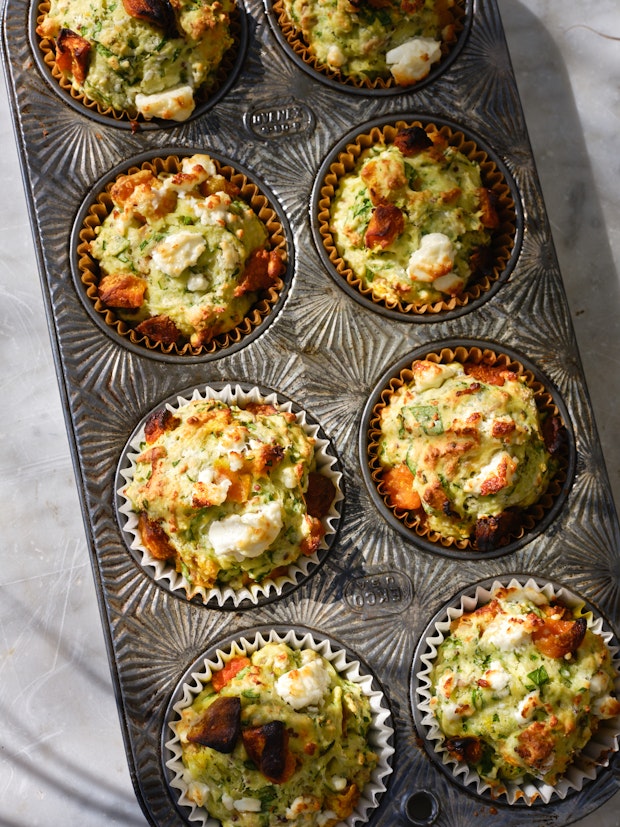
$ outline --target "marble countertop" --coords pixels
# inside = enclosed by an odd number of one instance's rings
[[[143,825],[147,823],[136,800],[127,767],[70,456],[6,94],[0,92],[0,352],[0,391],[4,402],[0,426],[0,521],[2,525],[0,584],[0,823],[6,827]],[[617,0],[498,0],[533,147],[615,502],[620,505],[620,352],[620,156],[617,151],[620,122],[620,17]],[[619,827],[620,793],[578,824],[584,827]]]

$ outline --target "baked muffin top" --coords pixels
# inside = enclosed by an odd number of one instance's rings
[[[330,227],[338,253],[363,286],[371,291],[374,298],[398,303],[403,306],[428,304],[461,294],[473,276],[489,269],[488,249],[492,241],[492,230],[500,226],[492,192],[482,184],[480,165],[449,144],[440,132],[413,126],[399,130],[392,143],[378,143],[362,151],[353,170],[342,176],[332,201]]]
[[[478,550],[492,550],[520,527],[520,511],[537,502],[547,489],[556,465],[546,443],[555,451],[560,447],[550,437],[558,432],[550,427],[548,433],[539,413],[534,396],[524,377],[507,368],[482,364],[451,362],[446,364],[421,359],[412,364],[412,380],[397,388],[380,412],[379,462],[383,468],[382,483],[391,507],[416,513],[424,524],[444,537],[473,539]]]
[[[620,715],[620,703],[615,696],[614,683],[617,676],[609,649],[602,636],[590,628],[590,617],[532,588],[511,586],[496,589],[488,602],[452,621],[449,633],[439,646],[430,675],[432,697],[430,704],[445,739],[442,745],[454,759],[468,763],[487,783],[496,788],[507,782],[521,784],[532,778],[554,786],[596,731],[600,722]]]
[[[96,230],[96,236],[90,244],[90,254],[99,264],[98,298],[122,319],[151,340],[165,344],[187,342],[197,348],[209,343],[214,337],[236,327],[256,301],[259,293],[274,285],[285,268],[281,251],[269,250],[268,232],[264,223],[242,197],[238,188],[218,172],[212,159],[206,155],[194,155],[183,159],[178,174],[162,172],[157,175],[148,169],[120,177],[109,191],[114,207]]]
[[[234,8],[234,0],[121,0],[109,3],[102,0],[50,0],[50,7],[36,29],[39,36],[53,40],[56,52],[56,67],[69,79],[76,90],[103,107],[126,113],[132,117],[158,118],[185,121],[196,106],[196,94],[212,86],[224,55],[234,42],[230,32],[230,15]]]
[[[212,678],[175,726],[181,742],[186,770],[187,798],[205,809],[225,827],[254,827],[282,823],[302,824],[308,827],[333,827],[347,818],[355,808],[364,787],[377,763],[377,756],[369,746],[368,733],[372,722],[370,703],[361,686],[340,675],[328,660],[312,649],[294,649],[283,643],[268,643],[249,656],[239,655],[227,661],[221,671],[212,673]]]
[[[293,414],[269,404],[249,402],[242,407],[212,398],[197,398],[172,412],[167,408],[156,411],[146,420],[144,444],[123,492],[138,517],[138,528],[144,548],[156,559],[169,561],[183,575],[189,595],[197,588],[229,587],[239,589],[285,572],[302,555],[312,555],[319,547],[326,530],[321,519],[328,514],[336,492],[333,481],[316,470],[315,442]]]
[[[310,51],[318,64],[350,78],[373,81],[377,78],[389,79],[401,86],[409,86],[426,77],[435,63],[442,58],[442,46],[453,43],[456,38],[454,0],[329,0],[282,0],[286,15],[296,30],[301,33]]]

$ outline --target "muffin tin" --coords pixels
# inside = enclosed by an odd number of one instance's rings
[[[502,578],[512,573],[560,583],[591,603],[611,630],[620,606],[619,529],[519,98],[495,0],[469,0],[458,47],[432,77],[409,90],[381,94],[350,89],[316,77],[289,54],[275,34],[272,5],[249,0],[240,9],[247,37],[236,73],[219,97],[185,124],[148,123],[138,129],[90,111],[63,96],[40,63],[31,34],[35,12],[25,0],[6,0],[3,10],[3,53],[52,344],[129,766],[138,799],[149,822],[160,827],[188,820],[177,808],[163,759],[169,705],[192,666],[212,647],[233,637],[248,637],[261,628],[302,629],[330,639],[366,666],[384,688],[394,730],[392,772],[370,823],[384,826],[401,824],[518,825],[535,815],[536,823],[570,823],[592,812],[616,791],[617,754],[582,787],[525,813],[522,801],[514,805],[463,789],[430,759],[415,721],[414,652],[431,618],[462,589],[472,589],[481,578]],[[335,451],[343,477],[342,514],[336,536],[322,562],[301,583],[259,605],[229,607],[188,600],[152,579],[129,548],[117,518],[117,469],[129,437],[148,411],[187,389],[216,383],[266,387],[286,398],[316,421]],[[378,382],[410,353],[464,340],[504,352],[515,352],[551,383],[574,437],[574,466],[561,505],[539,532],[502,556],[447,557],[404,535],[384,517],[364,482],[365,458],[361,450],[363,412]],[[231,347],[202,357],[147,351],[108,334],[88,310],[71,275],[81,207],[112,171],[149,158],[188,151],[214,153],[265,186],[290,232],[290,278],[286,295],[267,326]],[[360,303],[330,274],[316,240],[315,193],[324,162],[354,130],[395,119],[446,122],[477,136],[514,181],[518,239],[514,259],[486,296],[451,315],[425,316],[423,323],[386,315]]]

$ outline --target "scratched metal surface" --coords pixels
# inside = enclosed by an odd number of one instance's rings
[[[396,756],[388,789],[371,823],[378,825],[405,823],[401,807],[412,792],[432,789],[440,805],[437,825],[497,824],[497,809],[504,824],[564,825],[585,816],[616,792],[612,766],[575,795],[526,812],[464,792],[429,760],[415,733],[408,681],[416,645],[430,618],[461,589],[481,579],[519,572],[557,581],[586,597],[609,621],[620,613],[619,531],[541,192],[495,0],[477,0],[462,49],[445,72],[411,92],[376,97],[342,92],[313,78],[282,50],[259,0],[247,0],[247,49],[236,82],[216,104],[189,123],[135,132],[93,119],[64,103],[34,65],[28,34],[29,5],[21,0],[6,0],[3,11],[3,53],[60,387],[130,769],[139,802],[152,825],[178,825],[180,816],[166,787],[159,746],[167,703],[188,666],[217,640],[263,625],[304,627],[329,636],[360,655],[385,687],[396,730]],[[170,594],[139,567],[123,542],[114,511],[114,483],[118,459],[136,423],[163,399],[183,388],[236,380],[275,389],[309,411],[332,441],[344,471],[346,499],[339,535],[323,566],[296,590],[275,602],[242,612],[214,610]],[[544,532],[507,556],[477,561],[445,559],[418,548],[382,519],[363,483],[357,446],[362,410],[379,377],[410,350],[452,338],[480,340],[521,353],[553,381],[569,413],[576,440],[576,475],[564,508]],[[70,235],[81,203],[111,168],[152,150],[177,151],[193,148],[216,153],[247,169],[274,194],[290,226],[295,254],[288,299],[270,325],[243,347],[212,360],[163,360],[127,348],[101,330],[86,311],[72,281]],[[458,316],[421,323],[388,319],[353,300],[327,273],[313,241],[310,201],[317,172],[332,147],[350,130],[370,120],[404,114],[448,119],[476,134],[493,149],[515,179],[524,216],[522,245],[509,278],[487,301]]]

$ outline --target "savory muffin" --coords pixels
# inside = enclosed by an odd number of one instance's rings
[[[70,81],[76,92],[97,103],[103,110],[110,109],[135,117],[156,118],[185,121],[195,109],[197,95],[205,94],[214,83],[224,56],[233,44],[230,27],[235,0],[125,0],[109,3],[98,0],[50,0],[48,9],[41,14],[37,28],[44,49],[48,43],[55,49],[56,70]]]
[[[194,155],[182,160],[176,173],[145,168],[118,178],[109,189],[109,213],[94,228],[94,235],[88,245],[88,253],[98,264],[96,296],[100,303],[139,335],[154,343],[182,348],[185,342],[196,350],[209,344],[214,338],[237,327],[262,295],[278,284],[285,269],[283,249],[270,249],[271,240],[265,223],[245,200],[236,184],[219,173],[215,163],[208,155]]]
[[[194,398],[173,411],[167,406],[151,414],[145,422],[142,447],[127,475],[122,495],[131,505],[142,547],[157,561],[164,561],[180,573],[188,596],[205,589],[241,589],[283,576],[300,556],[312,556],[319,548],[329,523],[326,519],[337,492],[334,480],[317,465],[316,440],[292,412],[266,402],[240,401],[239,405],[210,396]]]
[[[558,416],[547,410],[542,418],[533,391],[523,375],[500,363],[492,365],[471,361],[439,363],[426,359],[413,362],[405,380],[387,397],[378,414],[376,453],[378,465],[379,490],[395,513],[413,515],[427,529],[443,538],[467,539],[478,551],[489,551],[504,544],[521,529],[523,511],[538,501],[546,491],[557,468],[556,458],[564,443],[563,426]]]
[[[494,264],[491,249],[493,234],[500,226],[495,192],[483,182],[480,162],[452,144],[445,131],[414,125],[398,128],[392,140],[379,139],[356,155],[354,165],[339,178],[330,206],[329,228],[336,251],[363,292],[369,292],[374,300],[408,309],[447,301],[464,293],[470,282],[492,271]]]
[[[452,620],[448,631],[438,647],[429,675],[430,708],[440,730],[442,749],[457,762],[466,762],[491,788],[500,789],[507,784],[523,784],[531,779],[555,786],[597,731],[602,722],[620,715],[620,703],[614,694],[617,677],[609,647],[602,636],[591,629],[593,618],[578,607],[570,608],[560,600],[536,588],[513,585],[493,588],[488,601]]]
[[[461,13],[458,0],[347,0],[281,0],[273,5],[280,14],[280,24],[291,45],[305,57],[313,61],[319,70],[323,69],[359,83],[371,85],[378,80],[406,87],[424,79],[455,42]],[[294,43],[296,38],[301,39],[301,44]]]
[[[227,658],[220,671],[212,671],[210,680],[189,706],[181,710],[181,717],[174,727],[181,743],[185,797],[227,827],[266,827],[279,822],[314,827],[334,827],[353,813],[379,759],[368,742],[372,721],[371,704],[361,685],[338,672],[331,661],[311,648],[296,649],[282,642],[269,642],[248,655],[242,654]]]

